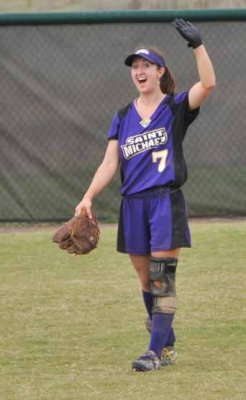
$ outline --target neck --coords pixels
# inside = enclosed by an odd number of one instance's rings
[[[156,109],[164,98],[165,98],[166,94],[165,94],[160,91],[149,94],[140,94],[139,98],[135,100],[135,105],[138,112],[142,119],[151,119],[151,117]]]
[[[149,94],[145,94],[141,93],[137,101],[143,105],[147,106],[159,104],[164,98],[166,95],[160,91]]]

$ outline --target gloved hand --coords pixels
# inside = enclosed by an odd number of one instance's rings
[[[176,19],[171,23],[174,27],[179,33],[188,43],[188,47],[192,47],[194,49],[198,47],[203,44],[202,43],[201,34],[198,28],[193,25],[189,22],[182,19]]]
[[[89,219],[86,210],[83,208],[79,215],[74,217],[64,224],[57,230],[53,236],[53,242],[58,244],[59,248],[68,252],[68,253],[78,255],[87,254],[96,248],[99,240],[100,230],[95,215],[93,215],[93,219]]]

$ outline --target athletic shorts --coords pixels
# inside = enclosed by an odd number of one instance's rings
[[[149,255],[153,252],[167,250],[184,247],[191,247],[191,238],[188,223],[187,206],[181,189],[175,189],[173,190],[162,187],[147,190],[137,194],[123,197],[121,205],[118,229],[117,248],[119,252],[135,255]]]

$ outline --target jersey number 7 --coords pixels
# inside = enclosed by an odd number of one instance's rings
[[[168,150],[166,149],[163,150],[154,152],[152,152],[152,161],[153,163],[157,163],[158,160],[160,160],[158,166],[158,172],[163,172],[166,166],[166,162],[168,153]]]

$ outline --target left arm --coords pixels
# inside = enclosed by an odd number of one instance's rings
[[[193,25],[189,22],[187,22],[182,19],[176,19],[172,24],[179,33],[188,43],[188,47],[193,48],[193,52],[196,59],[198,72],[200,80],[190,89],[189,94],[189,106],[191,110],[197,109],[210,94],[216,83],[214,70],[212,63],[204,46],[202,43],[201,35],[199,29]]]
[[[189,94],[189,105],[191,110],[198,108],[208,96],[209,96],[216,84],[216,80],[214,71],[212,63],[204,46],[200,44],[200,46],[194,49],[193,51],[196,59],[198,72],[200,80],[190,89]]]

